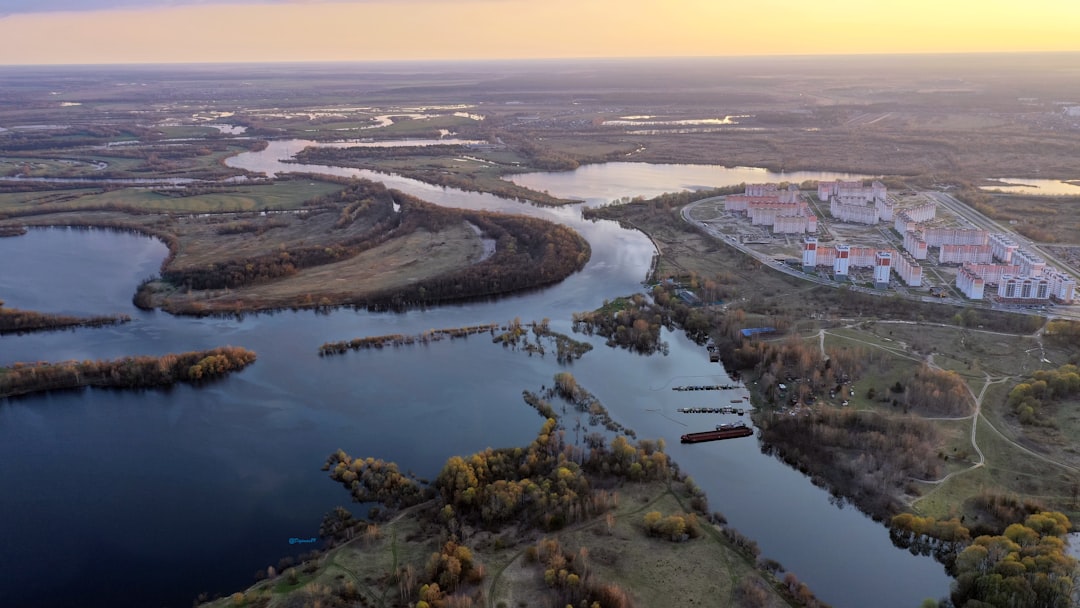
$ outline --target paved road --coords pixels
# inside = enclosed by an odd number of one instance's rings
[[[1057,257],[1051,252],[1044,249],[1038,244],[1015,232],[1010,230],[977,210],[965,204],[949,194],[942,192],[926,192],[940,204],[948,209],[956,215],[965,219],[977,228],[993,232],[999,232],[1007,234],[1023,248],[1032,251],[1041,257],[1072,274],[1070,265]]]

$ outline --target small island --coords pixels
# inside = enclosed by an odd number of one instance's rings
[[[252,351],[237,347],[225,346],[214,349],[156,356],[137,356],[105,361],[71,361],[56,363],[16,363],[8,367],[0,367],[0,398],[57,390],[75,389],[89,386],[126,389],[167,387],[180,382],[192,383],[212,379],[242,369],[256,360],[256,354]]]
[[[82,327],[98,327],[125,323],[130,321],[130,316],[121,314],[104,316],[80,317],[46,313],[9,308],[5,308],[3,301],[0,301],[0,335],[12,333],[25,333],[37,331],[44,331]]]

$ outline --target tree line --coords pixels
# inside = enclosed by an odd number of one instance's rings
[[[240,370],[256,360],[255,352],[239,347],[226,346],[208,350],[158,356],[136,356],[110,360],[69,361],[58,363],[16,363],[8,368],[0,368],[0,398],[53,390],[81,388],[86,386],[120,388],[149,388],[169,386],[179,382],[196,382],[222,376],[230,372]]]
[[[467,221],[477,226],[486,237],[496,240],[496,252],[487,259],[455,272],[418,281],[405,287],[391,290],[365,298],[363,304],[376,309],[399,310],[416,306],[436,305],[457,300],[495,296],[542,287],[556,283],[584,267],[592,254],[588,242],[571,228],[536,218],[475,211],[450,210],[416,201],[425,207],[428,216],[441,218],[442,222]]]
[[[1071,521],[1061,512],[1041,511],[1026,516],[1022,523],[1012,523],[997,534],[984,534],[972,539],[969,531],[956,519],[939,521],[906,513],[893,517],[891,535],[894,540],[917,547],[932,547],[936,557],[943,557],[950,574],[955,577],[948,602],[939,605],[963,608],[1012,608],[1016,607],[1067,608],[1074,606],[1075,580],[1078,563],[1067,551],[1067,535],[1071,529]]]
[[[347,341],[328,342],[323,344],[319,347],[319,356],[325,356],[339,354],[343,354],[348,350],[380,349],[385,347],[409,345],[418,343],[422,344],[449,339],[465,338],[470,335],[482,333],[493,333],[499,326],[493,323],[465,327],[427,330],[417,335],[393,334],[352,339]]]
[[[1033,373],[1031,377],[1016,385],[1010,392],[1007,398],[1007,404],[1022,424],[1055,426],[1048,407],[1055,402],[1080,394],[1080,369],[1077,365],[1067,364],[1053,370],[1039,370]]]
[[[800,415],[773,412],[762,414],[758,421],[764,450],[775,455],[838,495],[849,499],[878,521],[902,511],[903,504],[894,496],[902,493],[911,478],[933,480],[941,475],[942,465],[937,455],[938,434],[931,423],[918,418],[882,415],[876,412],[841,409],[824,406],[819,406]]]
[[[98,327],[125,323],[130,321],[130,316],[122,314],[102,316],[81,317],[5,308],[0,300],[0,335],[11,333],[22,333],[36,331],[63,329],[77,327]]]
[[[1049,341],[1055,344],[1062,346],[1074,345],[1080,343],[1080,321],[1067,320],[1063,319],[1056,319],[1048,321],[1044,331],[1044,337]]]

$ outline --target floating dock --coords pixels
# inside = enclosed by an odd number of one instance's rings
[[[719,414],[732,414],[743,415],[747,410],[733,407],[697,407],[695,408],[678,408],[676,411],[680,413],[696,413]]]
[[[687,386],[676,386],[671,390],[680,391],[690,391],[713,390],[732,390],[742,388],[736,385],[689,385]]]

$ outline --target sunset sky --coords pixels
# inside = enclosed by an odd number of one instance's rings
[[[360,0],[351,1],[277,0],[0,0],[0,64],[300,61],[353,61],[411,59],[508,59],[519,58],[705,56],[791,54],[1048,51],[1080,51],[1080,2],[1073,0],[758,0],[746,3],[715,0]]]

